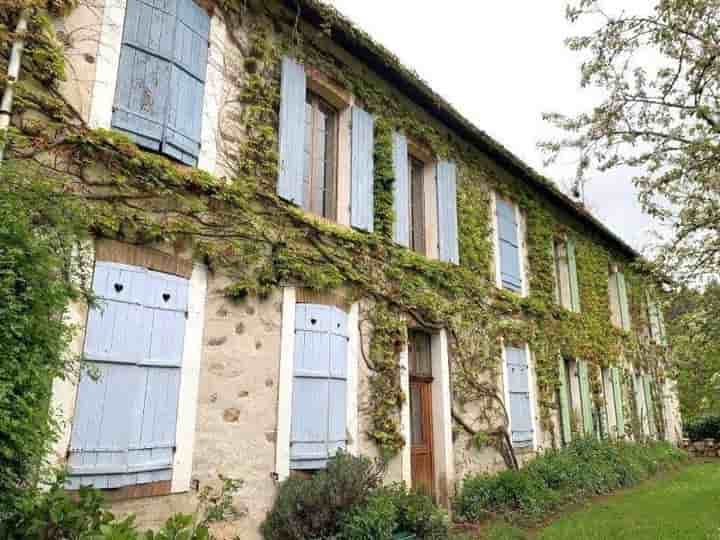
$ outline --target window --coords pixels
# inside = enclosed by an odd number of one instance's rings
[[[295,307],[295,335],[291,407],[290,450],[290,469],[317,470],[325,467],[328,459],[347,445],[347,431],[348,327],[348,314],[337,306],[299,303]]]
[[[663,314],[658,302],[654,300],[650,293],[646,291],[646,296],[647,316],[650,323],[650,337],[652,341],[658,345],[667,345]]]
[[[315,214],[332,220],[336,220],[337,162],[337,112],[324,100],[312,92],[307,92],[305,118],[306,119],[304,173],[304,187],[303,208]]]
[[[156,3],[144,0],[128,0],[124,24],[117,84],[111,126],[128,134],[139,146],[161,152],[189,165],[196,165],[199,153],[204,91],[209,42],[210,18],[206,11],[191,0],[163,3]]]
[[[408,160],[410,184],[410,199],[409,203],[410,217],[409,221],[410,229],[410,248],[415,251],[422,254],[426,254],[426,250],[425,229],[426,225],[425,218],[425,185],[424,176],[425,164],[413,156],[409,156]]]
[[[622,387],[621,381],[620,368],[616,367],[607,367],[602,370],[603,393],[605,397],[606,412],[605,413],[608,419],[607,428],[607,433],[614,437],[620,437],[624,436],[625,424]]]
[[[528,356],[525,348],[505,346],[506,375],[506,389],[508,401],[508,412],[510,416],[510,428],[513,447],[527,447],[532,448],[534,444],[533,409],[531,402],[530,379]]]
[[[517,293],[523,294],[523,285],[520,238],[520,231],[517,208],[515,204],[496,196],[495,200],[496,206],[497,240],[497,260],[498,286],[504,289]]]
[[[282,57],[281,94],[279,117],[279,159],[277,193],[280,197],[313,213],[372,233],[374,225],[374,117],[353,103],[353,99],[312,69],[306,71],[305,67],[289,57]]]
[[[131,485],[170,480],[172,475],[180,380],[188,305],[188,280],[176,276],[150,271],[140,267],[99,261],[94,270],[93,289],[100,303],[89,310],[84,348],[84,355],[91,369],[84,371],[81,377],[72,429],[67,469],[67,487],[73,490],[83,485],[91,485],[97,488],[115,488]]]
[[[575,249],[574,243],[570,240],[561,240],[555,239],[553,242],[553,252],[555,268],[555,286],[556,300],[558,304],[567,309],[576,312],[580,312],[580,303],[576,264]]]
[[[609,286],[611,321],[615,326],[629,332],[631,325],[626,284],[623,272],[614,265],[610,269]]]
[[[593,405],[592,405],[587,363],[582,360],[575,360],[571,358],[566,358],[561,356],[559,360],[559,372],[560,380],[559,397],[562,435],[565,445],[572,440],[572,431],[577,428],[583,434],[591,436],[594,432]]]

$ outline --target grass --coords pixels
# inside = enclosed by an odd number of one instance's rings
[[[524,531],[507,525],[497,524],[488,529],[482,538],[486,540],[603,540],[620,539],[645,540],[720,540],[720,462],[693,464],[681,470],[607,497],[597,498],[555,520],[545,527],[531,531]]]

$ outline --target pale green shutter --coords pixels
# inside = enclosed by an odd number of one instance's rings
[[[559,394],[560,412],[561,427],[563,442],[567,445],[572,439],[571,415],[568,396],[569,388],[565,366],[565,359],[559,354],[558,359],[559,380],[560,382]]]
[[[617,272],[616,274],[618,295],[621,313],[622,327],[624,330],[629,331],[631,327],[626,283],[623,272]]]
[[[625,430],[625,422],[623,404],[623,396],[619,368],[615,367],[610,369],[613,392],[617,431],[618,437],[624,436]]]
[[[651,436],[655,436],[657,433],[657,429],[655,421],[655,412],[652,393],[652,377],[649,375],[644,375],[643,380],[644,390],[648,421]]]
[[[583,420],[583,428],[585,436],[589,436],[593,434],[593,426],[592,407],[590,387],[587,362],[582,360],[578,360],[578,372],[581,400],[581,404]]]
[[[568,262],[568,269],[571,294],[571,310],[577,313],[580,313],[580,298],[576,262],[575,246],[573,240],[568,240],[566,247]]]

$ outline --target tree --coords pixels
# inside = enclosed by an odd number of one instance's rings
[[[601,23],[594,31],[567,40],[568,48],[586,54],[581,70],[582,87],[599,89],[603,97],[592,110],[573,116],[553,113],[544,117],[567,133],[562,139],[540,143],[551,161],[567,149],[580,153],[576,182],[586,181],[588,171],[630,167],[639,172],[633,180],[639,189],[643,207],[647,212],[670,226],[671,238],[665,240],[656,258],[660,267],[678,279],[690,282],[716,275],[720,269],[720,106],[720,0],[659,0],[647,13],[631,12],[609,13],[603,10],[598,0],[576,0],[567,10],[567,17],[573,24]],[[632,2],[624,9],[636,9],[638,3]]]

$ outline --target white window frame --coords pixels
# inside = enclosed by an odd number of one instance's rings
[[[525,218],[519,207],[515,201],[499,196],[495,191],[491,191],[491,226],[492,226],[495,284],[498,289],[507,291],[509,293],[518,295],[524,298],[528,296],[529,292],[529,288],[526,257],[527,247],[525,238],[526,234]],[[519,247],[519,257],[520,273],[522,282],[520,293],[515,293],[506,289],[502,286],[500,253],[498,233],[497,210],[497,198],[502,198],[512,205],[514,210],[517,226],[517,231]]]
[[[111,129],[111,122],[118,76],[123,29],[127,4],[127,0],[106,0],[103,8],[96,62],[95,79],[92,85],[90,104],[89,124],[91,128]],[[208,62],[204,90],[201,135],[201,144],[197,167],[211,174],[216,174],[218,156],[218,128],[224,88],[224,61],[226,37],[226,27],[218,16],[211,16]]]
[[[200,370],[202,356],[207,290],[207,268],[201,264],[195,264],[189,281],[188,292],[188,312],[186,320],[176,425],[176,448],[173,459],[170,493],[178,493],[189,491],[191,487],[192,465],[196,431]],[[49,457],[51,465],[61,465],[66,458],[69,449],[80,378],[79,372],[75,377],[53,380],[51,404],[53,410],[57,411],[61,427],[61,431]],[[70,305],[66,315],[68,322],[84,330],[76,335],[71,344],[68,353],[73,356],[82,355],[87,327],[88,307],[82,303],[76,302]]]
[[[297,291],[295,287],[283,287],[281,337],[279,367],[275,472],[277,479],[281,481],[290,475],[290,444],[292,409],[292,395],[295,328],[295,307],[297,303]],[[348,312],[348,338],[347,379],[346,428],[349,435],[345,450],[351,454],[358,454],[358,403],[357,399],[359,340],[359,303],[353,303]]]
[[[535,453],[538,449],[538,430],[539,424],[537,416],[536,395],[536,388],[535,365],[534,358],[528,344],[524,343],[524,348],[528,364],[528,382],[530,406],[531,421],[533,432],[531,450]],[[504,340],[501,340],[502,356],[503,395],[505,408],[507,412],[509,424],[508,427],[511,434],[512,432],[512,419],[510,406],[509,377],[507,366],[506,344]]]

